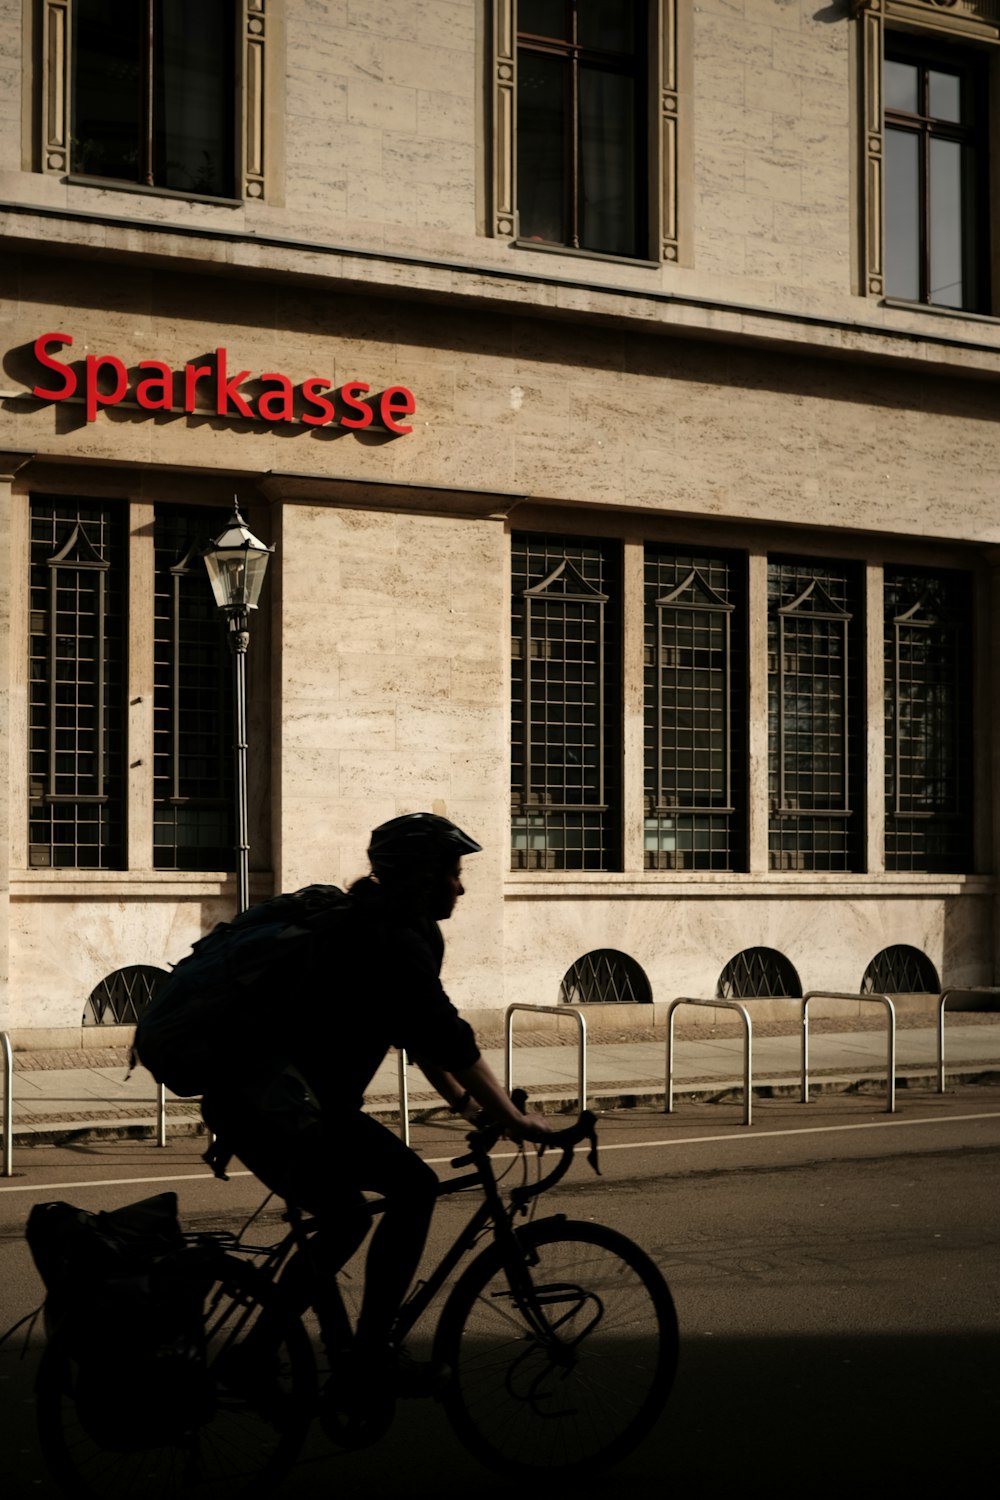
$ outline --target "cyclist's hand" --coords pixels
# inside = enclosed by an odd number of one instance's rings
[[[505,1133],[519,1144],[524,1141],[542,1142],[551,1131],[553,1127],[544,1115],[534,1112],[522,1114],[520,1123],[507,1126]]]

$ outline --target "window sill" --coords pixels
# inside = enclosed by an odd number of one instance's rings
[[[514,250],[523,250],[565,257],[632,267],[642,270],[660,270],[661,262],[564,246],[542,241],[515,239],[510,242]]]
[[[190,898],[194,896],[229,898],[235,895],[235,874],[215,871],[133,870],[90,870],[73,868],[39,869],[10,871],[9,887],[12,898],[46,897],[91,902],[136,898],[145,896]],[[273,875],[268,872],[255,872],[250,875],[253,899],[265,899],[273,893]]]
[[[81,175],[67,174],[62,180],[66,185],[121,192],[163,199],[230,208],[242,208],[245,204],[243,199],[187,192],[129,182],[118,179],[106,179]]]
[[[993,326],[1000,324],[1000,316],[956,309],[939,305],[892,298],[882,298],[880,305],[895,310],[921,314],[926,314],[951,320],[980,323]]]
[[[530,872],[511,871],[504,874],[504,900],[585,899],[610,900],[712,899],[725,900],[757,896],[785,901],[799,897],[900,898],[905,897],[994,896],[1000,888],[996,877],[986,874],[953,875],[916,872],[855,873],[791,871],[757,873],[689,871],[650,871],[641,873],[554,871]]]

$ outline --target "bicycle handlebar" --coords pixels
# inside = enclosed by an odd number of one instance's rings
[[[540,1159],[548,1150],[557,1149],[561,1154],[553,1168],[536,1182],[512,1189],[510,1196],[515,1207],[523,1207],[527,1201],[554,1186],[568,1171],[577,1146],[584,1140],[589,1140],[588,1163],[596,1174],[600,1176],[596,1130],[597,1120],[593,1112],[584,1109],[575,1123],[561,1130],[549,1132],[531,1143],[537,1146]],[[472,1164],[480,1164],[498,1142],[504,1132],[504,1122],[492,1121],[484,1127],[475,1129],[466,1137],[471,1150],[468,1155],[454,1159],[451,1164],[455,1169]],[[512,1095],[512,1100],[518,1110],[523,1114],[528,1095],[522,1090],[515,1090]]]

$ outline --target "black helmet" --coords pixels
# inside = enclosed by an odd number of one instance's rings
[[[379,876],[398,874],[447,860],[456,860],[465,855],[480,852],[482,846],[446,818],[430,813],[412,813],[395,818],[377,827],[372,833],[367,853],[374,873]]]

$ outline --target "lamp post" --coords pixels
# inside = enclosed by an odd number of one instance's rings
[[[250,532],[240,515],[238,497],[234,496],[234,511],[226,529],[204,549],[203,554],[216,605],[227,619],[229,643],[233,659],[234,711],[234,757],[236,816],[236,865],[237,911],[241,913],[249,908],[249,867],[246,675],[246,661],[249,642],[249,611],[257,608],[267,564],[274,549],[265,545]]]

